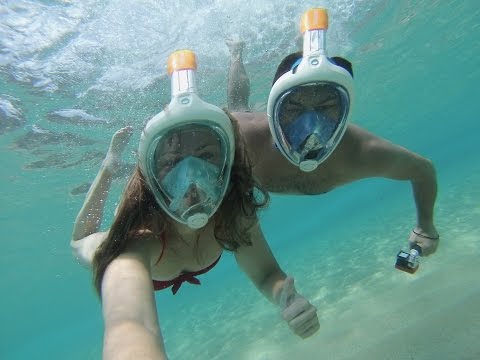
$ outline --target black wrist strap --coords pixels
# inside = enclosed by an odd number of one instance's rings
[[[437,237],[432,237],[418,233],[414,230],[412,230],[413,233],[418,236],[424,238],[432,240],[437,240],[439,239],[439,235],[435,236]]]

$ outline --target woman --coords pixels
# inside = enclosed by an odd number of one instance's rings
[[[184,52],[169,62],[169,73],[172,78],[172,100],[167,108],[147,123],[140,140],[138,164],[125,190],[113,223],[108,233],[98,233],[104,202],[112,177],[111,171],[130,135],[131,128],[121,129],[114,137],[107,157],[89,193],[75,224],[72,246],[75,255],[85,263],[92,263],[95,285],[101,297],[105,324],[104,358],[166,359],[153,292],[170,287],[174,295],[184,282],[199,284],[197,276],[211,269],[219,260],[223,250],[233,251],[240,267],[267,298],[281,307],[283,317],[296,334],[305,338],[317,331],[319,326],[316,310],[309,302],[295,291],[292,278],[288,278],[278,265],[264,238],[255,213],[268,202],[268,195],[254,183],[248,158],[235,121],[221,110],[200,100],[197,95],[194,80],[195,61],[193,53]],[[261,202],[254,193],[255,187],[261,195]]]

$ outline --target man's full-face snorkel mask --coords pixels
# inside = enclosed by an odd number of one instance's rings
[[[327,57],[326,48],[326,31],[328,27],[328,16],[325,9],[315,8],[307,11],[302,17],[301,26],[304,35],[303,56],[293,65],[291,70],[281,76],[272,87],[268,100],[267,111],[270,129],[274,140],[277,147],[288,160],[303,171],[312,171],[331,154],[340,141],[346,129],[349,114],[351,110],[353,98],[353,76],[345,69],[335,64],[332,59]]]
[[[204,227],[220,205],[229,185],[231,168],[234,160],[234,151],[235,147],[233,129],[229,117],[219,108],[203,101],[198,97],[195,81],[196,61],[194,52],[183,50],[171,54],[168,61],[168,72],[171,77],[172,99],[168,106],[147,123],[142,133],[138,152],[140,169],[161,208],[173,219],[195,229]]]

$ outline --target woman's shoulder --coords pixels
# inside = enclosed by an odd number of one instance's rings
[[[97,249],[105,240],[109,232],[96,232],[78,240],[72,240],[70,244],[71,246],[73,256],[83,265],[86,267],[90,267],[95,253]]]
[[[145,258],[150,259],[150,263],[154,259],[156,260],[163,249],[165,245],[164,238],[163,234],[157,234],[152,231],[148,230],[138,230],[135,234],[129,243],[127,247],[127,252],[132,252],[142,254]]]

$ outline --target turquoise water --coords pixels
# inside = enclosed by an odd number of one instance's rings
[[[73,222],[84,195],[71,195],[71,190],[93,178],[113,132],[124,124],[134,124],[136,132],[131,143],[135,147],[143,122],[168,103],[169,89],[164,63],[171,50],[188,47],[198,52],[201,96],[219,105],[225,104],[228,51],[223,42],[228,35],[239,34],[247,43],[245,59],[252,86],[252,102],[265,102],[276,63],[292,49],[298,18],[310,5],[330,8],[329,53],[346,56],[354,62],[357,93],[353,122],[433,160],[437,168],[439,187],[435,221],[442,238],[438,253],[424,260],[414,277],[392,269],[396,253],[403,246],[416,218],[409,183],[374,179],[363,180],[319,197],[274,196],[270,208],[262,213],[262,227],[271,246],[284,270],[296,278],[297,287],[319,310],[322,327],[318,334],[304,342],[291,335],[272,305],[262,298],[235,265],[232,255],[224,256],[220,264],[202,278],[202,287],[184,286],[175,298],[168,292],[157,293],[157,308],[170,359],[258,360],[275,359],[480,359],[478,260],[480,253],[480,163],[478,153],[478,103],[480,10],[476,1],[301,1],[286,5],[279,1],[184,1],[175,5],[165,1],[94,1],[57,1],[0,1],[0,163],[2,251],[0,256],[1,286],[0,309],[0,358],[5,359],[100,359],[103,333],[100,304],[93,290],[88,271],[80,267],[70,255],[69,243]],[[117,181],[106,211],[111,214],[124,181]],[[55,110],[83,110],[82,117],[55,116]]]

